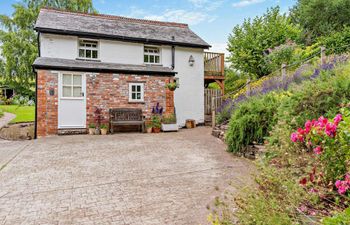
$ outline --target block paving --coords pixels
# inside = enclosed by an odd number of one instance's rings
[[[220,195],[232,180],[237,182],[249,179],[253,167],[251,163],[244,159],[236,158],[226,151],[226,146],[219,140],[210,135],[211,129],[202,127],[190,130],[182,130],[177,133],[145,134],[135,133],[122,133],[105,136],[90,136],[86,135],[72,136],[54,136],[26,142],[26,147],[0,171],[0,223],[5,225],[24,224],[28,225],[35,224],[116,224],[125,225],[172,224],[176,225],[199,224],[207,224],[207,217],[210,211],[205,207],[214,201],[215,196]],[[23,142],[19,142],[18,146],[11,144],[14,150],[23,146]]]

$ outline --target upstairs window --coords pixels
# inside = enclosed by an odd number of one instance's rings
[[[144,63],[149,64],[160,64],[160,49],[156,47],[151,47],[145,46],[144,49]]]
[[[84,40],[79,40],[79,58],[84,59],[98,59],[98,41]]]

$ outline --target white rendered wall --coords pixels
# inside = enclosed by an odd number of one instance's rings
[[[176,77],[179,78],[180,86],[175,92],[175,103],[178,125],[184,126],[186,119],[194,119],[198,123],[204,123],[204,53],[203,49],[176,47],[175,48],[175,65]],[[134,43],[106,40],[99,40],[99,59],[103,62],[129,64],[143,65],[143,52],[144,44],[140,43]],[[47,57],[71,59],[76,59],[78,56],[78,37],[46,34],[41,34],[40,38],[41,42],[41,57]],[[161,50],[161,65],[167,67],[171,67],[172,61],[172,53],[171,46],[160,46]],[[191,55],[195,58],[194,66],[190,66],[188,61]]]
[[[203,49],[199,49],[187,48],[176,47],[175,56],[175,71],[179,73],[175,76],[179,79],[180,87],[175,90],[175,105],[177,116],[178,125],[184,126],[186,119],[194,119],[198,123],[204,123],[204,56]],[[194,65],[190,66],[188,61],[191,55],[194,57],[195,61]]]

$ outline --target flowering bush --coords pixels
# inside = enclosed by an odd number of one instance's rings
[[[349,164],[350,158],[350,110],[346,108],[341,109],[342,114],[338,114],[332,121],[322,116],[317,120],[308,120],[305,124],[304,128],[300,128],[295,132],[291,134],[290,138],[292,142],[303,144],[307,149],[312,149],[317,156],[319,161],[317,167],[323,171],[320,175],[325,178],[325,182],[332,182],[336,179],[342,178],[347,172]],[[345,193],[350,187],[350,175],[345,175],[345,181],[338,180],[336,183],[339,193]]]

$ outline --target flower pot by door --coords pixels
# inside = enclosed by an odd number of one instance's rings
[[[106,135],[107,133],[107,129],[101,129],[101,133],[102,135]]]
[[[147,129],[147,133],[152,133],[152,129],[154,129],[152,127],[148,127]]]
[[[95,128],[89,128],[89,133],[90,135],[94,135],[95,133]]]

